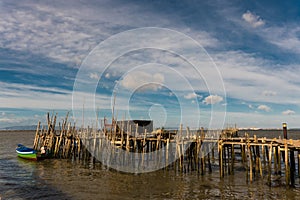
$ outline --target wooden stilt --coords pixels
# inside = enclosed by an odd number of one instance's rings
[[[250,177],[250,181],[252,184],[253,178],[253,163],[252,152],[250,146],[250,144],[248,144],[249,159],[250,163],[249,167]]]
[[[270,144],[269,147],[268,163],[268,185],[271,186],[271,182],[272,168],[272,147],[273,149],[272,144]]]
[[[295,185],[295,161],[294,150],[292,149],[290,149],[290,182],[292,187],[296,186]]]
[[[289,177],[290,179],[289,174],[289,170],[288,155],[288,149],[287,140],[285,140],[284,145],[285,149],[284,154],[285,152],[284,156],[285,154],[285,173],[286,185],[289,185],[290,182]]]
[[[219,166],[220,174],[220,178],[224,177],[223,162],[223,149],[222,140],[220,140],[218,144],[219,158]]]

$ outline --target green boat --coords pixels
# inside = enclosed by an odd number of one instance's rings
[[[32,160],[37,160],[38,156],[37,158],[37,151],[31,148],[29,148],[21,144],[18,144],[18,148],[17,146],[16,150],[18,157],[25,159]]]

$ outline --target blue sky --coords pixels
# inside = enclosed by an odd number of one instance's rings
[[[280,128],[282,122],[287,122],[289,127],[299,127],[300,83],[299,79],[300,71],[300,6],[298,1],[164,1],[117,1],[113,0],[101,1],[32,1],[2,0],[0,4],[0,128],[16,125],[36,124],[38,120],[44,120],[46,111],[57,112],[63,117],[66,111],[72,111],[76,107],[74,113],[78,112],[84,103],[86,111],[98,108],[101,117],[109,116],[113,99],[113,91],[117,92],[116,107],[118,118],[130,117],[141,119],[153,118],[157,126],[176,126],[180,123],[193,127],[203,126],[208,127],[215,121],[232,124],[236,123],[240,127],[259,127]],[[146,27],[163,28],[152,36],[161,38],[149,48],[133,49],[118,57],[112,57],[114,51],[110,49],[99,55],[95,49],[106,42],[116,40],[116,49],[124,45],[124,32]],[[91,67],[94,63],[100,68],[94,72],[89,72],[83,81],[97,83],[96,91],[81,90],[74,96],[74,83],[80,79],[78,74],[83,66]],[[201,59],[201,74],[197,74],[189,60],[185,60],[181,55],[186,55],[191,59]],[[189,37],[204,50],[195,52],[190,42],[177,38],[176,32]],[[136,42],[140,36],[136,34],[126,38],[127,45]],[[93,115],[86,114],[86,123],[93,124]],[[107,67],[102,66],[101,59],[111,60],[111,64]],[[152,38],[150,33],[149,40],[141,43],[140,48],[150,44]],[[78,115],[73,117],[77,124],[83,123]],[[95,105],[90,93],[96,94]],[[163,30],[171,30],[174,34],[169,35]],[[174,52],[169,50],[169,47],[175,48]],[[74,104],[75,96],[78,101]]]

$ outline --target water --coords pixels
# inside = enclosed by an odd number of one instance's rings
[[[268,187],[265,179],[256,178],[252,184],[247,183],[245,171],[236,169],[234,175],[227,175],[222,179],[219,178],[218,168],[213,169],[213,174],[198,175],[196,172],[185,174],[175,173],[173,170],[169,171],[160,171],[143,174],[128,174],[115,171],[109,170],[100,164],[94,165],[81,163],[77,161],[53,159],[45,160],[36,162],[24,160],[16,157],[15,148],[18,142],[28,146],[32,146],[34,136],[34,132],[0,132],[0,194],[1,200],[6,199],[151,199],[258,199],[299,199],[300,187],[298,183],[295,188],[286,188],[279,180],[275,187]],[[281,181],[284,183],[284,176]],[[273,133],[278,137],[278,133]]]

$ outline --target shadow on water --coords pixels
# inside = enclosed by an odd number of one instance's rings
[[[15,157],[11,159],[0,159],[0,197],[3,199],[71,199],[71,197],[67,195],[62,191],[61,191],[47,183],[43,179],[39,178],[39,163],[34,161],[30,161]]]
[[[17,144],[22,142],[25,146],[31,146],[34,136],[34,131],[20,131],[16,132],[10,131],[0,131],[0,196],[2,200],[11,199],[70,199],[72,198],[61,190],[43,180],[39,175],[41,172],[41,168],[44,164],[40,162],[26,160],[17,157],[15,150]]]

